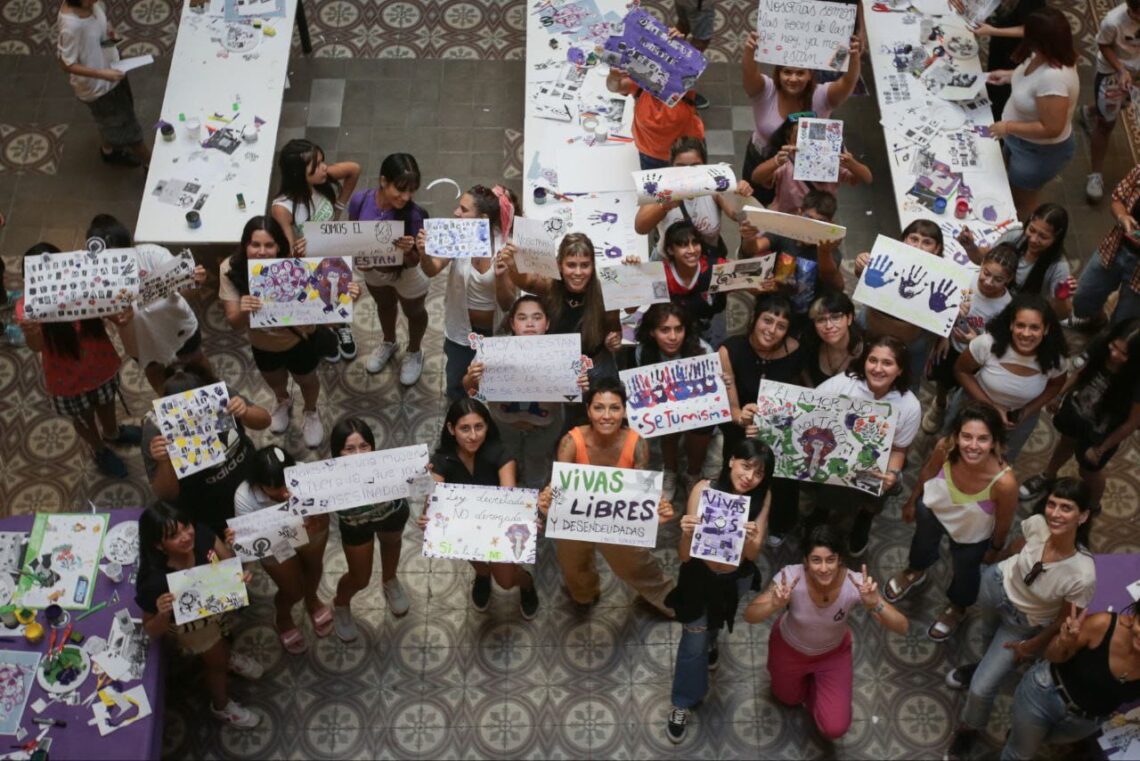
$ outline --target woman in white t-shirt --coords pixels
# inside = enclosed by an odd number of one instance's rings
[[[970,397],[995,406],[1008,432],[1007,461],[1013,463],[1036,425],[1040,410],[1061,392],[1067,375],[1067,344],[1061,327],[1051,307],[1039,295],[1019,294],[987,325],[987,333],[973,339],[955,363],[955,377],[962,388],[946,416],[952,419],[965,393]]]
[[[826,518],[829,509],[837,516],[854,516],[850,536],[850,552],[853,557],[861,557],[867,548],[873,517],[883,510],[887,498],[899,487],[908,449],[918,434],[922,414],[920,404],[910,388],[908,349],[904,343],[894,336],[880,335],[865,341],[863,353],[847,372],[831,377],[816,388],[819,394],[845,396],[860,400],[885,402],[891,405],[890,419],[895,431],[886,473],[875,472],[867,474],[882,481],[881,496],[876,497],[856,490],[821,485],[812,522]]]
[[[1077,57],[1070,25],[1064,14],[1054,8],[1046,7],[1029,14],[1024,25],[1025,39],[1013,58],[1020,63],[1015,70],[990,71],[987,82],[996,85],[1011,85],[1012,91],[1001,118],[991,126],[992,136],[1003,140],[1009,180],[1019,219],[1023,219],[1036,206],[1038,193],[1043,186],[1059,174],[1076,151],[1071,123],[1078,101],[1080,87],[1076,66]]]
[[[988,645],[980,663],[957,667],[945,677],[948,685],[959,690],[968,686],[969,692],[958,727],[946,758],[959,759],[968,756],[979,733],[987,725],[1001,681],[1020,663],[1034,659],[1047,645],[1069,616],[1077,618],[1095,596],[1096,568],[1087,544],[1091,527],[1091,504],[1087,488],[1076,478],[1061,478],[1052,485],[1048,496],[1021,525],[1023,537],[1009,546],[998,562],[984,568],[978,602],[983,612],[984,638]]]

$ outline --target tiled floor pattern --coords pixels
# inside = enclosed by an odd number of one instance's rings
[[[836,745],[820,741],[801,712],[776,707],[769,694],[765,664],[768,628],[742,625],[722,644],[722,665],[684,745],[674,750],[662,734],[679,626],[656,619],[606,573],[602,604],[583,618],[567,605],[550,547],[543,546],[536,571],[544,604],[535,622],[521,622],[514,593],[498,593],[488,614],[473,612],[466,600],[471,573],[467,565],[419,558],[418,532],[409,528],[400,572],[414,605],[403,621],[387,615],[378,580],[355,601],[363,638],[352,645],[322,639],[302,658],[284,655],[270,626],[272,585],[260,570],[253,586],[254,605],[239,616],[237,644],[268,667],[261,684],[236,684],[235,693],[264,717],[260,728],[246,733],[223,728],[208,718],[194,665],[178,661],[169,680],[166,755],[173,758],[350,757],[750,757],[929,758],[942,755],[960,700],[941,684],[944,673],[978,649],[976,620],[944,647],[925,640],[925,626],[943,603],[939,583],[903,607],[914,623],[906,638],[887,637],[856,616],[855,724]],[[446,25],[446,9],[469,6],[505,25],[523,4],[390,2],[374,8],[342,1],[322,3],[309,17],[363,14],[344,22],[347,60],[293,58],[278,140],[307,135],[335,158],[359,160],[370,182],[387,152],[415,152],[427,178],[452,177],[462,186],[504,178],[517,187],[521,148],[523,67],[515,61],[363,60],[403,43],[417,56],[446,57],[463,45],[483,50]],[[142,173],[107,168],[95,157],[95,130],[50,58],[41,54],[3,57],[8,75],[0,79],[0,208],[10,219],[0,238],[0,251],[9,265],[32,243],[45,238],[65,247],[81,241],[84,224],[97,212],[112,212],[133,226],[143,182]],[[150,498],[138,458],[128,458],[132,476],[123,482],[103,479],[90,466],[68,424],[52,414],[42,391],[38,364],[27,351],[0,348],[0,508],[10,513],[65,509],[92,501],[105,508],[141,504]],[[382,448],[436,438],[442,413],[442,282],[436,282],[428,302],[432,315],[425,377],[412,389],[399,388],[392,369],[370,377],[360,363],[321,367],[325,423],[351,412],[372,421]],[[712,64],[700,88],[715,104],[704,115],[714,157],[737,162],[752,127],[736,64]],[[1130,445],[1114,461],[1095,549],[1140,552],[1136,513],[1140,450]],[[192,298],[206,329],[208,350],[226,380],[264,404],[270,401],[242,340],[226,328],[211,285]],[[1067,251],[1075,263],[1087,258],[1110,222],[1104,208],[1092,209],[1082,200],[1088,143],[1082,134],[1079,156],[1046,195],[1067,205],[1074,217]],[[880,233],[898,232],[886,182],[842,193],[840,221],[849,227],[848,262]],[[887,175],[873,98],[858,98],[841,110],[853,147],[882,179]],[[37,31],[47,10],[35,0],[2,4],[4,49],[46,53]],[[876,526],[869,568],[881,578],[903,563],[911,532],[893,505]],[[360,18],[384,19],[407,7],[417,8],[431,44],[409,44],[419,31],[372,41]],[[167,62],[131,74],[142,120],[154,121],[161,101]],[[1054,438],[1042,424],[1017,464],[1023,476],[1041,466]],[[137,370],[128,364],[123,377],[133,418],[149,405],[150,393]],[[130,19],[150,18],[157,50],[170,49],[162,36],[162,0],[131,4]],[[374,312],[365,302],[355,325],[363,353],[380,340]],[[1106,179],[1114,183],[1132,163],[1124,137],[1116,134]],[[327,600],[345,563],[334,535],[322,594]],[[739,29],[751,3],[724,2],[718,22]],[[675,571],[676,529],[664,530],[658,555]],[[1008,721],[1009,693],[997,702],[990,730],[999,739]],[[765,553],[764,576],[794,558],[787,547]],[[450,213],[452,198],[421,192],[434,214]],[[749,304],[732,299],[730,323],[742,327]],[[292,430],[283,442],[298,457],[313,458]],[[39,7],[40,15],[14,33],[11,23]],[[1082,14],[1073,14],[1086,44],[1092,27]],[[924,439],[910,462],[917,463],[932,443]]]

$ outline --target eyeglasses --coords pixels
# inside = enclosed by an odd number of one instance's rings
[[[1032,585],[1036,581],[1038,577],[1046,572],[1043,561],[1039,560],[1034,564],[1030,570],[1025,576],[1023,580],[1027,587]]]
[[[814,324],[819,325],[840,324],[845,319],[846,315],[841,313],[832,313],[814,318]]]

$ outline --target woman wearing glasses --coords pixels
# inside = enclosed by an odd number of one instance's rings
[[[1045,501],[1021,525],[1023,537],[1014,542],[1001,554],[1004,559],[983,569],[979,598],[988,646],[980,663],[961,666],[948,673],[946,683],[954,689],[970,688],[959,726],[945,757],[956,760],[969,755],[974,742],[988,720],[1000,682],[1018,663],[1035,658],[1058,632],[1069,616],[1079,616],[1094,596],[1096,580],[1094,561],[1087,547],[1091,521],[1089,491],[1077,478],[1061,478],[1053,484]]]
[[[858,359],[863,350],[863,331],[855,321],[854,303],[842,291],[826,291],[813,302],[808,312],[808,316],[814,326],[814,331],[804,331],[804,341],[806,353],[804,371],[804,385],[814,388],[830,378],[844,373],[852,362]]]

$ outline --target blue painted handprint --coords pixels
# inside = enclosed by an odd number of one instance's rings
[[[893,266],[893,264],[887,255],[880,254],[872,259],[865,273],[865,282],[869,288],[880,288],[893,282],[897,279],[895,275],[891,275],[888,280],[888,275]]]
[[[938,283],[937,288],[933,282],[929,284],[930,294],[928,302],[929,308],[936,313],[944,311],[956,305],[947,303],[948,299],[958,290],[955,284],[949,279],[943,279]]]
[[[926,279],[926,273],[919,265],[913,265],[910,269],[909,273],[900,281],[898,291],[901,298],[910,299],[921,293],[921,283]]]

